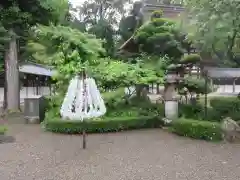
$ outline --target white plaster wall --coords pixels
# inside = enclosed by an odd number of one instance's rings
[[[233,86],[231,85],[219,85],[217,91],[217,93],[233,93]],[[235,93],[239,93],[240,91],[240,85],[235,85]]]
[[[229,94],[234,93],[232,94],[240,93],[240,85],[235,85],[235,92],[233,92],[233,86],[231,85],[218,85],[217,88],[218,89],[214,92],[212,92],[217,94],[220,93],[231,93]],[[133,91],[134,93],[135,87],[128,87],[130,88],[125,88],[125,93],[128,94],[132,94]],[[152,89],[150,85],[150,90],[151,94],[153,90],[153,95],[154,94],[157,94],[157,90],[156,87],[157,87],[155,84],[153,89]],[[160,86],[159,88],[160,90],[165,88],[163,87],[165,86]]]
[[[126,88],[125,89],[125,94],[133,94],[134,90],[135,92],[135,88],[133,85],[132,87]],[[149,87],[149,91],[154,94],[157,94],[157,85],[154,85],[152,90],[152,86]],[[164,89],[164,86],[159,86],[160,91],[161,90]]]
[[[36,87],[23,87],[20,91],[20,102],[22,103],[26,97],[36,95]],[[41,86],[43,87],[39,87],[39,95],[50,95],[50,91],[49,87],[47,87]],[[2,103],[4,99],[4,88],[0,88],[0,102]]]

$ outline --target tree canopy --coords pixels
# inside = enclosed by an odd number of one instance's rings
[[[191,27],[188,29],[191,29],[193,35],[192,37],[199,49],[205,52],[211,53],[213,58],[217,60],[218,64],[222,64],[226,66],[231,66],[238,67],[240,64],[240,50],[239,46],[240,28],[240,2],[237,0],[214,0],[210,1],[206,0],[186,0],[186,6],[189,11],[189,15],[191,18]]]
[[[125,15],[125,9],[124,5],[129,1],[125,0],[119,0],[115,1],[111,0],[92,0],[90,1],[86,1],[80,6],[75,8],[76,12],[80,15],[76,16],[80,19],[79,20],[77,24],[81,25],[81,29],[90,33],[96,35],[96,37],[101,39],[104,40],[104,45],[103,45],[106,51],[106,55],[111,56],[111,57],[114,55],[116,43],[117,34],[117,30],[119,23],[120,19]]]

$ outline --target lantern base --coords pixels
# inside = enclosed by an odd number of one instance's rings
[[[165,101],[165,117],[170,120],[174,120],[178,119],[178,101],[176,100],[168,100],[170,101]]]

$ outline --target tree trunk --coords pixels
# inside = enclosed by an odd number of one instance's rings
[[[6,63],[7,59],[7,55],[6,57],[7,53],[5,53],[4,62],[4,95],[3,108],[4,112],[7,108],[7,80],[6,76],[7,77],[6,73],[6,69],[7,63],[6,65],[7,61]]]
[[[12,37],[10,42],[9,44],[9,48],[6,52],[5,60],[6,64],[6,74],[7,92],[7,110],[10,111],[19,111],[20,109],[20,100],[19,81],[19,72],[17,54],[17,49],[16,38],[14,37]]]
[[[135,89],[136,87],[136,97],[139,98],[147,98],[148,91],[147,90],[146,86],[141,84],[142,85],[136,85]]]
[[[136,94],[137,98],[140,98],[141,96],[141,92],[142,90],[141,85],[137,85],[135,86],[136,90]]]
[[[159,84],[157,84],[157,94],[160,94],[160,91]]]

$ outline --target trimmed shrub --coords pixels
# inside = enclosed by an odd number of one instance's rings
[[[179,116],[182,117],[194,119],[200,119],[205,117],[203,116],[202,116],[204,112],[204,107],[200,104],[193,105],[189,104],[179,104]]]
[[[7,127],[5,126],[0,126],[0,134],[5,134],[7,130]]]
[[[75,134],[79,134],[83,132],[83,130],[84,130],[89,133],[97,133],[112,132],[116,132],[125,130],[129,130],[145,128],[158,128],[162,126],[163,124],[162,118],[158,117],[152,117],[145,116],[141,117],[121,117],[117,118],[117,117],[112,118],[96,119],[89,121],[83,121],[85,122],[77,121],[66,121],[58,119],[52,120],[46,120],[43,125],[47,131],[55,132],[56,133]]]
[[[204,105],[200,104],[193,105],[191,104],[180,104],[179,107],[179,117],[187,118],[188,119],[203,120],[207,121],[220,122],[222,118],[218,111],[210,107],[207,107],[207,119],[205,119],[205,114]]]
[[[236,97],[215,97],[210,100],[210,105],[217,113],[218,111],[218,115],[220,118],[225,117],[230,117],[235,120],[237,121],[240,120],[240,100]]]
[[[184,118],[177,120],[172,122],[172,126],[171,128],[174,133],[178,135],[183,136],[190,137],[195,139],[199,139],[211,141],[218,141],[222,139],[220,123],[205,121],[198,121],[190,119],[182,119]]]
[[[201,56],[198,54],[189,54],[191,55],[186,55],[182,58],[180,62],[183,64],[195,64],[200,62],[201,60]]]

